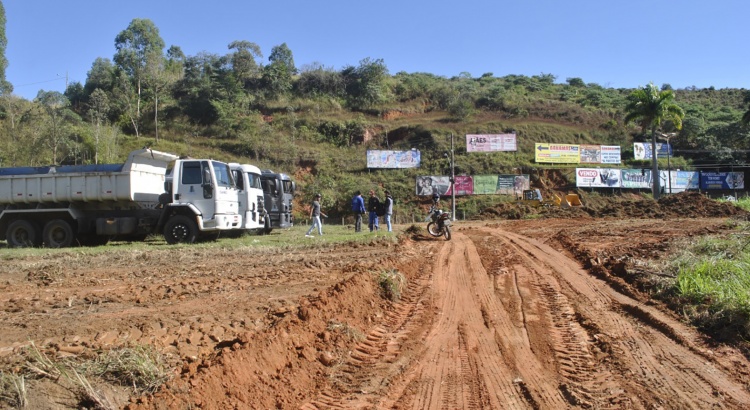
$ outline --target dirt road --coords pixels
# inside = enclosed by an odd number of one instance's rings
[[[672,239],[721,232],[727,227],[724,218],[672,219],[594,219],[578,218],[458,224],[451,242],[418,234],[405,235],[397,247],[383,240],[370,245],[325,245],[287,251],[270,250],[236,259],[237,249],[209,256],[203,248],[183,248],[179,264],[169,248],[143,252],[71,257],[67,260],[11,261],[1,269],[4,310],[0,318],[0,351],[6,364],[18,366],[20,346],[31,340],[59,355],[80,346],[88,352],[133,342],[154,345],[170,355],[176,370],[173,379],[153,396],[129,397],[126,389],[109,388],[114,402],[131,409],[234,408],[281,409],[561,409],[565,408],[662,409],[747,408],[750,404],[750,361],[734,348],[714,344],[622,279],[623,274],[641,261],[663,255]],[[32,381],[37,408],[76,408],[75,398],[60,400],[50,381]],[[396,303],[384,299],[377,275],[397,270],[407,279]]]

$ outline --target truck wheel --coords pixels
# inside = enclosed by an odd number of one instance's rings
[[[70,247],[73,243],[75,236],[73,230],[67,221],[61,219],[57,219],[49,222],[45,225],[42,236],[46,246],[50,248],[61,248]]]
[[[270,217],[266,216],[264,219],[264,227],[261,231],[261,233],[267,235],[271,233],[272,231],[272,229]]]
[[[41,233],[38,227],[31,222],[24,220],[16,220],[10,224],[6,232],[6,238],[8,246],[12,248],[35,247],[40,246],[42,242],[41,237]]]
[[[189,243],[193,243],[196,241],[198,234],[198,228],[196,222],[184,215],[178,215],[171,218],[166,224],[163,232],[165,239],[168,244]]]

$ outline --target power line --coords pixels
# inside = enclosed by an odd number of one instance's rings
[[[60,80],[65,80],[67,81],[65,77],[58,77],[58,78],[47,80],[36,82],[18,85],[14,85],[14,87],[21,87],[35,85],[40,84],[47,83]]]

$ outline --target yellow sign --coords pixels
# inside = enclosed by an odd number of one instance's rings
[[[535,162],[540,163],[557,163],[576,164],[580,163],[580,145],[563,144],[535,143]]]

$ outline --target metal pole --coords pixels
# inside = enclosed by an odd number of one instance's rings
[[[451,134],[451,148],[450,152],[451,168],[451,176],[450,180],[451,182],[452,202],[451,207],[452,205],[452,211],[451,218],[452,216],[452,221],[456,221],[455,195],[455,170],[454,147],[454,140],[452,132]]]
[[[668,172],[667,176],[668,180],[668,188],[670,196],[672,194],[671,177],[671,166],[670,162],[671,154],[671,145],[669,141],[671,139],[667,138],[668,162]]]

